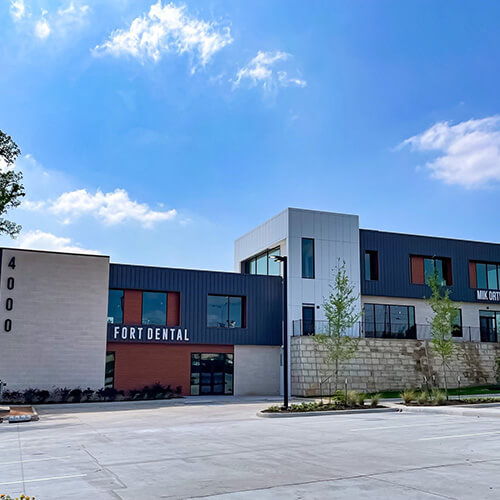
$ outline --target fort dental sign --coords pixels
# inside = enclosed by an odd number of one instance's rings
[[[116,325],[112,325],[112,329],[108,329],[108,341],[129,342],[190,342],[187,329],[162,327],[127,326]]]
[[[478,290],[480,289],[476,290],[476,299],[479,301],[496,302],[500,302],[500,291],[486,290]]]

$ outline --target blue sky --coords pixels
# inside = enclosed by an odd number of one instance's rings
[[[25,173],[27,196],[23,205],[8,215],[24,227],[19,239],[0,238],[0,245],[103,252],[117,262],[232,270],[234,239],[288,206],[359,214],[361,227],[499,242],[498,207],[500,171],[500,58],[499,1],[351,0],[340,1],[216,0],[173,2],[118,0],[2,0],[0,4],[0,128],[15,139],[24,153],[17,166]]]

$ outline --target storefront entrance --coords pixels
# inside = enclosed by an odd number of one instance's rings
[[[233,395],[233,354],[225,353],[191,353],[191,395]]]
[[[481,342],[497,342],[498,335],[498,329],[500,326],[500,312],[490,311],[480,311],[480,324]]]

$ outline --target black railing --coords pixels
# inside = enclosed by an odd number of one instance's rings
[[[358,322],[345,333],[351,336],[364,338],[401,339],[431,339],[431,327],[427,324],[420,324],[409,326],[401,324],[375,324],[371,323],[367,325],[365,322]],[[500,330],[498,333],[494,330],[477,327],[465,326],[455,328],[452,336],[458,341],[493,342],[500,342]],[[318,334],[329,334],[329,326],[328,321],[324,320],[309,321],[297,320],[293,320],[293,336],[310,336]]]

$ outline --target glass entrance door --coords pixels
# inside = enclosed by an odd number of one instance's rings
[[[192,353],[191,358],[191,395],[229,395],[233,394],[233,354],[219,353]]]
[[[500,314],[493,311],[480,311],[480,326],[481,342],[497,342],[497,330],[500,320]]]

